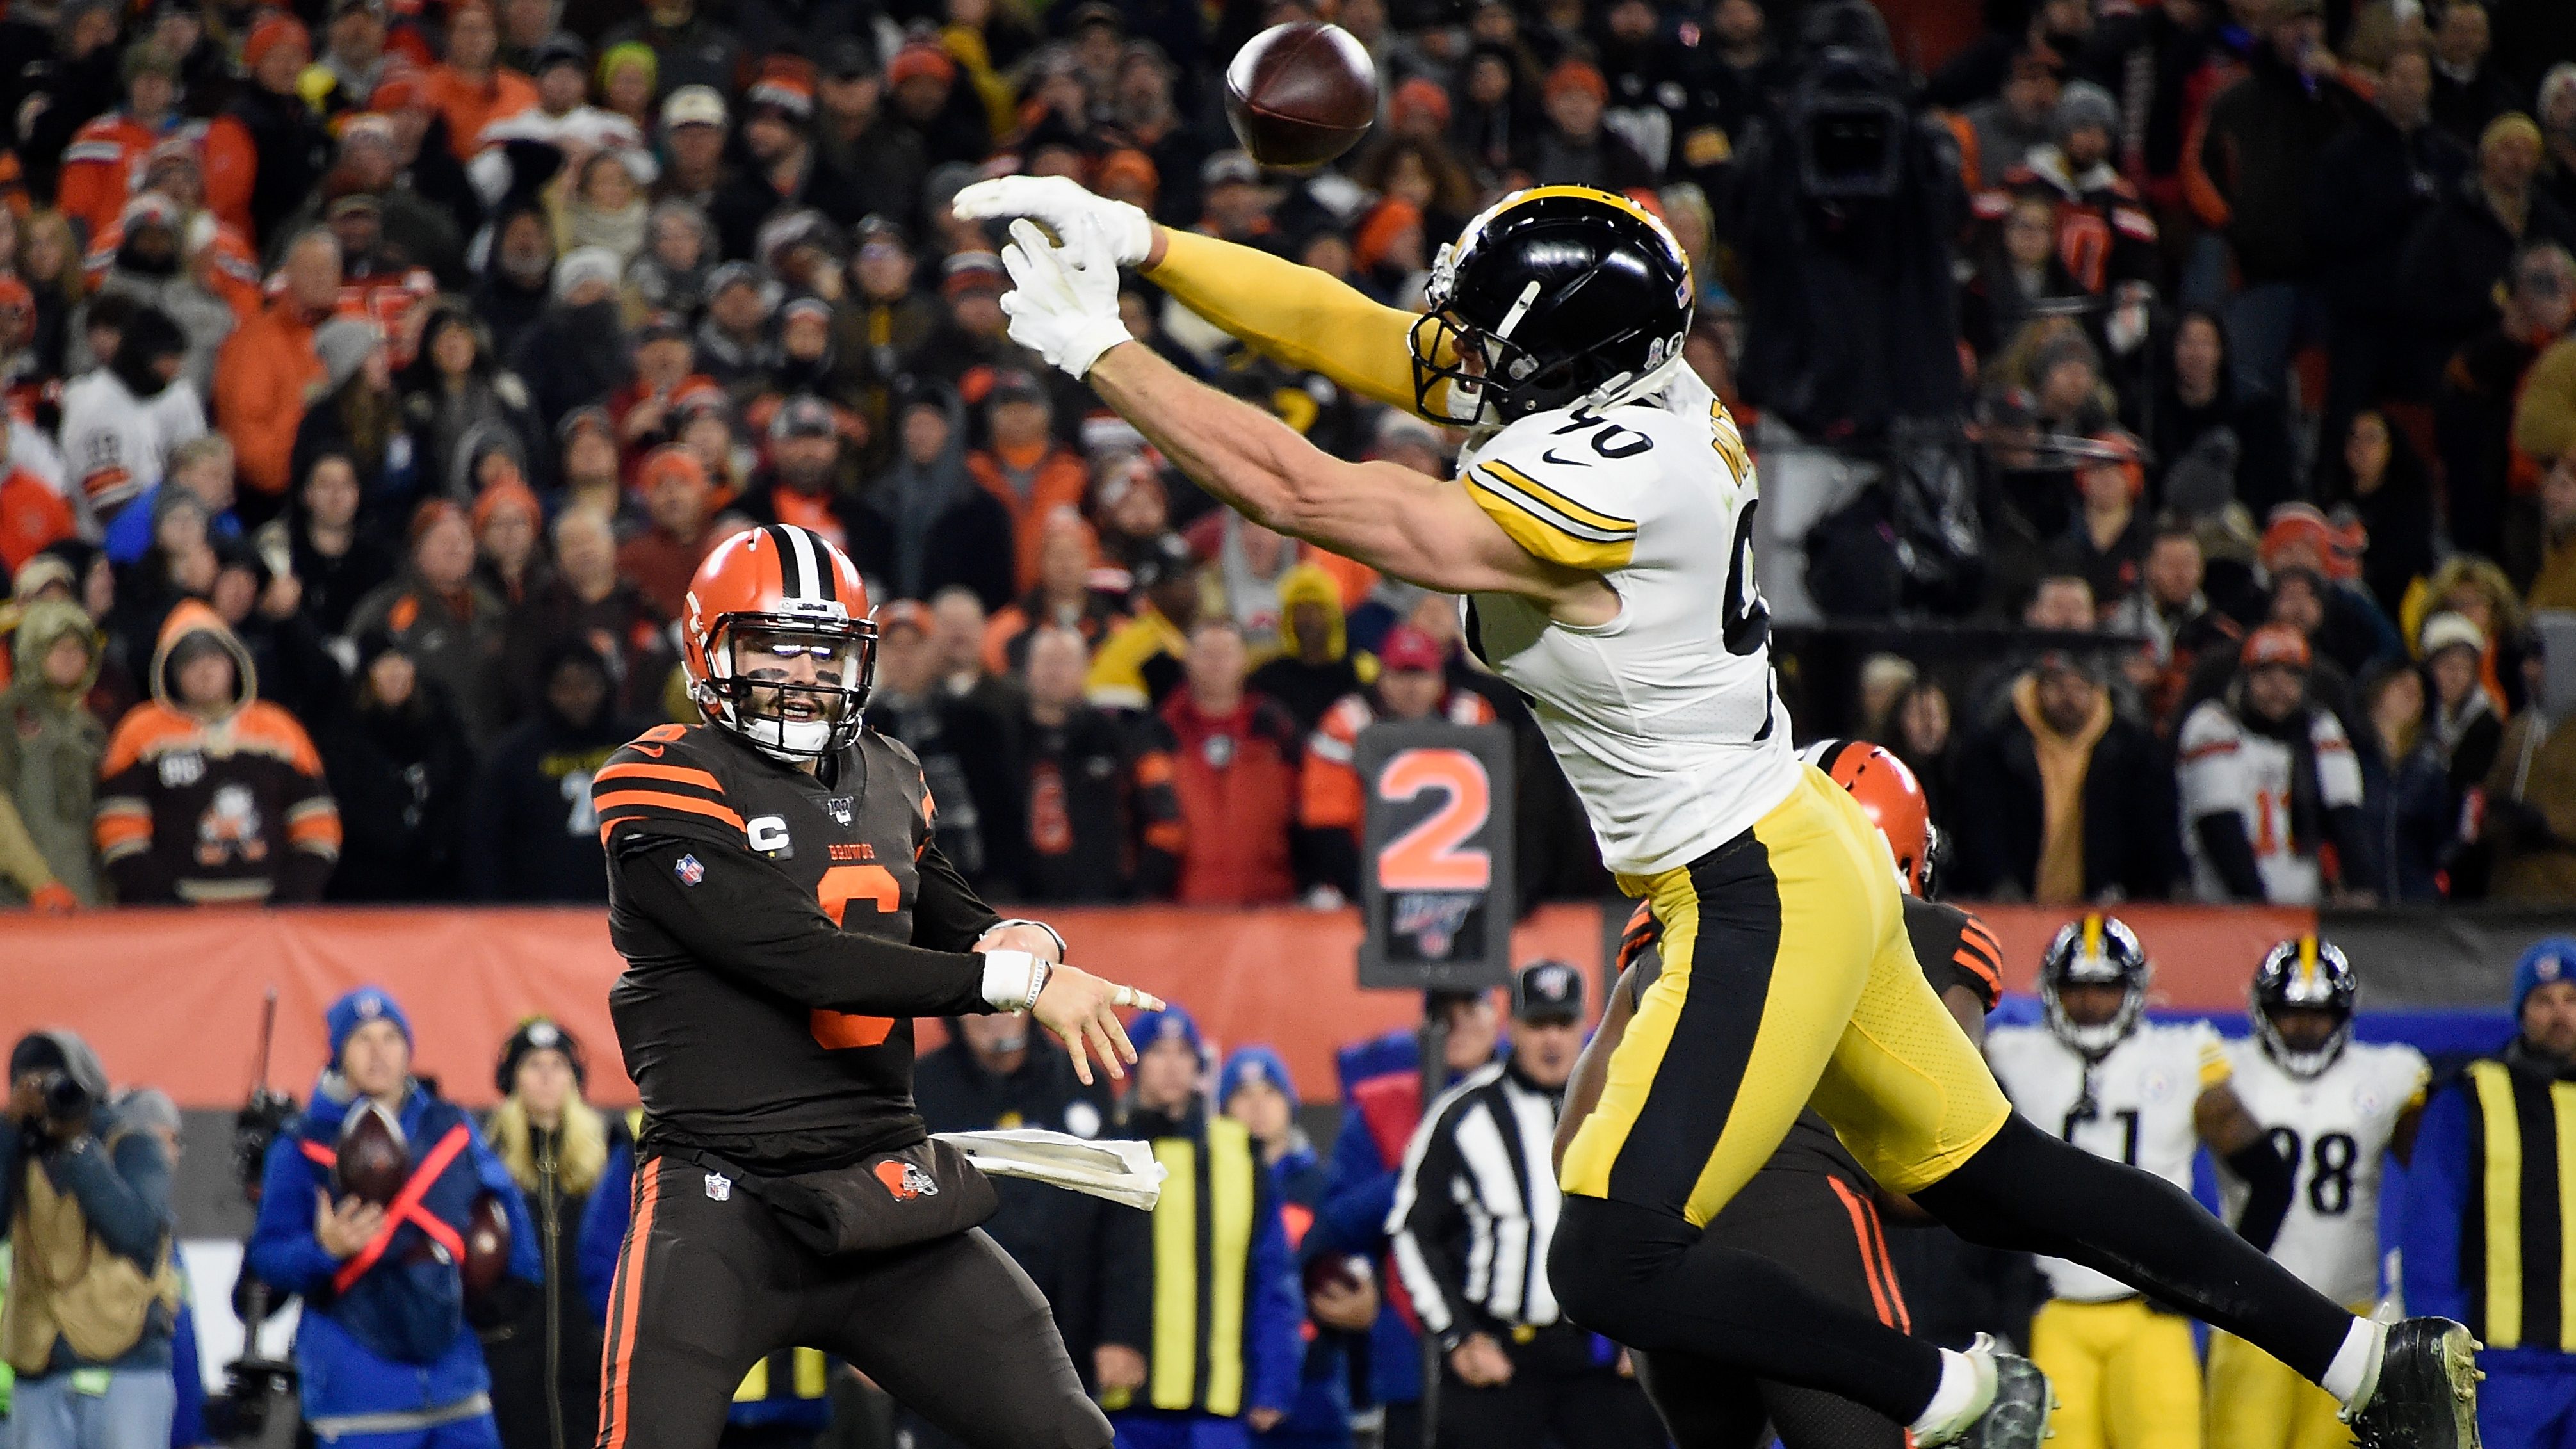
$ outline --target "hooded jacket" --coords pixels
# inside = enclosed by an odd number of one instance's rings
[[[172,1164],[158,1137],[120,1121],[104,1068],[88,1043],[68,1031],[43,1031],[22,1040],[11,1053],[13,1078],[33,1048],[76,1083],[92,1104],[86,1131],[67,1142],[32,1136],[13,1121],[0,1125],[0,1229],[12,1234],[19,1288],[0,1312],[0,1339],[22,1378],[40,1358],[46,1375],[103,1363],[119,1368],[168,1370],[177,1282],[162,1272],[176,1226],[171,1200]],[[115,1322],[145,1292],[160,1300],[142,1305],[140,1337],[119,1353],[85,1356],[73,1347],[73,1338]],[[51,1263],[57,1303],[70,1311],[50,1312],[29,1286],[39,1252]],[[81,1236],[72,1239],[61,1216],[43,1211],[45,1197],[76,1209]],[[57,1232],[43,1235],[38,1223],[48,1219]],[[93,1275],[110,1273],[105,1286]]]
[[[318,899],[339,853],[343,828],[317,753],[301,724],[282,707],[257,699],[256,672],[249,651],[210,607],[190,599],[177,606],[163,626],[150,671],[151,700],[130,709],[110,737],[102,767],[94,835],[106,873],[123,903],[311,902]],[[211,718],[179,704],[172,656],[194,636],[206,636],[233,658],[236,677],[231,701]]]
[[[1252,671],[1247,687],[1275,700],[1288,710],[1302,732],[1312,732],[1337,700],[1360,691],[1362,683],[1349,657],[1346,618],[1338,588],[1329,574],[1310,562],[1292,567],[1279,582],[1278,655]],[[1295,621],[1298,608],[1311,603],[1324,613],[1327,634],[1319,663],[1305,659],[1305,641]]]
[[[12,683],[0,693],[0,901],[21,902],[48,883],[59,882],[85,906],[103,904],[104,893],[90,841],[96,782],[108,732],[86,707],[86,696],[99,675],[105,641],[78,606],[58,599],[21,605],[14,637],[15,667]],[[57,689],[43,678],[43,659],[63,638],[78,637],[88,646],[89,666],[77,688]]]

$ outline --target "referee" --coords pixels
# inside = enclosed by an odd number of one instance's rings
[[[1551,1164],[1551,1142],[1583,1039],[1585,995],[1582,972],[1560,961],[1539,961],[1522,968],[1514,980],[1511,1048],[1507,1056],[1470,1073],[1433,1104],[1407,1149],[1388,1223],[1396,1269],[1423,1325],[1445,1352],[1437,1437],[1441,1442],[1484,1449],[1537,1449],[1552,1439],[1571,1449],[1645,1449],[1665,1443],[1660,1423],[1612,1343],[1562,1318],[1545,1266],[1562,1199]]]

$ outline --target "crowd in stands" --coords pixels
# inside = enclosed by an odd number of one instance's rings
[[[1354,735],[1376,718],[1511,729],[1523,767],[1520,882],[1531,896],[1602,890],[1586,830],[1523,705],[1471,659],[1454,604],[1281,538],[1214,505],[1089,396],[1007,339],[995,237],[947,204],[978,176],[1060,173],[1186,226],[1296,258],[1396,306],[1416,306],[1439,244],[1512,187],[1575,182],[1630,191],[1671,225],[1703,294],[1688,357],[1748,425],[1764,478],[1762,573],[1801,731],[1883,738],[1927,780],[1959,889],[2029,897],[2409,901],[2576,896],[2576,735],[2544,651],[2576,596],[2576,29],[2550,0],[1989,0],[1982,34],[1920,2],[1239,0],[1215,7],[1104,0],[500,0],[16,0],[0,27],[0,558],[11,584],[0,622],[0,897],[58,910],[112,902],[594,900],[605,892],[587,773],[642,726],[692,717],[670,632],[697,560],[739,526],[790,521],[849,547],[882,607],[875,723],[924,757],[949,855],[995,899],[1334,903],[1356,888]],[[1311,176],[1265,172],[1228,140],[1219,68],[1260,25],[1336,18],[1376,59],[1384,114],[1359,150]],[[1136,337],[1339,453],[1446,475],[1462,437],[1246,350],[1135,278],[1122,301]],[[1963,673],[1910,646],[1864,662],[1854,691],[1794,667],[1805,637],[1884,620],[2001,626],[2017,641]],[[1832,96],[1894,99],[1888,187],[1823,173],[1806,129]]]

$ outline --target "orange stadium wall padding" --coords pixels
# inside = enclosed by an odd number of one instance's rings
[[[271,1084],[302,1097],[325,1060],[322,1009],[334,996],[363,981],[382,985],[397,997],[416,1027],[419,1068],[464,1103],[489,1103],[497,1046],[526,1014],[556,1015],[587,1044],[593,1098],[605,1104],[631,1104],[635,1092],[620,1069],[605,996],[619,968],[599,909],[136,909],[68,917],[0,916],[0,1042],[39,1026],[69,1027],[93,1042],[116,1082],[163,1086],[186,1108],[235,1106],[248,1088],[261,998],[274,985],[280,1001]],[[1281,1049],[1310,1101],[1334,1096],[1333,1048],[1419,1020],[1419,999],[1408,992],[1361,991],[1355,986],[1356,912],[1128,908],[1053,912],[1079,962],[1187,1005],[1220,1048],[1260,1041]],[[2196,1009],[2233,1009],[2264,947],[2314,924],[2310,912],[2139,906],[2124,910],[2158,962],[2157,1004]],[[1604,911],[1583,904],[1542,907],[1515,930],[1515,953],[1596,965],[1602,960]],[[2045,941],[2070,915],[2063,909],[2006,905],[1981,910],[2005,949],[2008,987],[2027,991]]]

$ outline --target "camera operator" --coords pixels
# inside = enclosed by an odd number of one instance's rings
[[[1840,612],[1883,613],[1966,591],[1975,541],[1963,476],[1949,450],[1963,405],[1952,241],[1969,215],[1955,139],[1910,102],[1883,20],[1865,0],[1828,0],[1806,11],[1794,82],[1778,115],[1746,137],[1728,210],[1743,275],[1747,336],[1740,370],[1743,396],[1761,412],[1763,504],[1757,515],[1760,583],[1776,622],[1814,624],[1826,599]],[[1836,538],[1887,538],[1884,560],[1808,558],[1808,534],[1836,514],[1876,513],[1858,527],[1832,527]],[[1902,590],[1859,588],[1871,578],[1906,580]]]
[[[27,1449],[168,1449],[175,1396],[171,1354],[180,1280],[173,1266],[172,1160],[161,1134],[109,1105],[107,1077],[91,1047],[68,1031],[38,1031],[19,1039],[9,1057],[9,1117],[0,1131],[0,1219],[10,1240],[14,1267],[5,1309],[0,1309],[0,1348],[17,1376],[12,1404],[13,1445]]]

